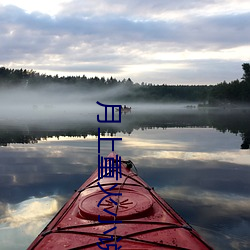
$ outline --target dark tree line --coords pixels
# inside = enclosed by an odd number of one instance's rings
[[[219,105],[229,103],[250,103],[250,64],[245,62],[242,66],[244,72],[241,80],[235,80],[228,83],[225,81],[216,85],[194,85],[190,86],[182,85],[156,85],[145,83],[134,83],[130,78],[121,80],[118,80],[112,77],[105,79],[106,78],[92,77],[88,78],[84,75],[80,76],[64,76],[60,77],[57,75],[53,76],[45,74],[41,74],[33,70],[19,69],[10,69],[3,67],[0,68],[0,87],[12,87],[35,88],[49,85],[55,83],[79,88],[83,91],[88,91],[94,89],[103,90],[118,87],[122,87],[120,92],[114,97],[114,100],[127,101],[152,101],[156,102],[181,101],[185,101],[206,102],[210,105]]]
[[[236,79],[238,80],[231,81],[230,83],[225,82],[225,81],[221,83],[216,85],[213,87],[209,96],[209,102],[212,104],[217,104],[230,102],[233,103],[250,103],[250,64],[245,62],[242,66],[244,72],[240,82],[240,80]]]

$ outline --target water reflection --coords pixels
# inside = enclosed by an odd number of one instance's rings
[[[230,133],[239,134],[242,139],[239,145],[239,148],[248,149],[250,144],[250,109],[240,110],[242,109],[232,110],[203,110],[195,109],[189,110],[182,108],[172,110],[161,107],[162,108],[143,109],[139,106],[134,108],[133,112],[122,116],[122,124],[101,124],[97,122],[96,117],[97,113],[88,113],[88,112],[76,114],[70,119],[64,119],[52,116],[46,119],[32,120],[4,120],[0,122],[0,145],[6,146],[12,143],[37,143],[39,140],[53,137],[68,136],[75,137],[93,135],[97,136],[98,127],[111,134],[115,134],[119,132],[130,134],[137,129],[164,128],[176,128],[205,127],[214,128],[224,133],[224,132],[229,131]]]
[[[122,137],[123,141],[115,142],[115,150],[121,154],[125,159],[131,159],[137,167],[140,175],[149,185],[154,186],[157,192],[168,202],[190,223],[195,226],[204,237],[217,249],[250,249],[250,200],[249,196],[250,190],[249,182],[250,178],[250,157],[249,150],[239,150],[242,143],[242,133],[246,133],[250,123],[246,117],[244,124],[235,116],[221,118],[219,114],[209,115],[205,112],[198,113],[195,111],[185,115],[181,112],[173,113],[169,112],[164,115],[143,113],[137,120],[134,112],[126,115],[122,124],[114,127],[102,127],[102,131],[106,131],[105,137],[111,136]],[[39,126],[29,126],[25,133],[23,129],[18,130],[14,128],[1,131],[1,136],[5,134],[5,141],[8,147],[0,147],[0,232],[1,249],[25,249],[58,209],[89,176],[96,169],[97,161],[97,133],[98,123],[76,123],[68,123],[50,124],[47,128]],[[38,142],[33,144],[19,144],[12,138],[20,138],[25,134]],[[111,150],[111,142],[101,142],[101,154],[106,156]]]
[[[46,224],[47,220],[52,218],[62,205],[60,201],[60,197],[51,196],[51,197],[36,198],[32,198],[28,199],[16,204],[3,204],[4,208],[1,213],[0,222],[0,240],[2,249],[22,249],[30,244],[30,239],[36,237],[38,230],[42,230]]]
[[[0,220],[0,223],[7,226],[7,225],[12,228],[14,228],[29,224],[33,221],[33,226],[35,221],[41,222],[43,218],[54,214],[59,210],[58,202],[56,198],[52,196],[51,197],[47,197],[37,198],[34,197],[16,204],[7,204],[4,210],[5,215],[3,219]],[[33,230],[29,230],[31,229],[30,227],[26,227],[25,231],[26,235],[27,233],[32,234]]]

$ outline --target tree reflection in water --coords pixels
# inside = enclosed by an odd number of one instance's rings
[[[96,121],[96,115],[90,116],[87,122],[82,120],[78,117],[74,120],[66,122],[56,121],[57,120],[40,121],[36,124],[29,124],[29,122],[25,122],[15,125],[6,123],[2,124],[0,122],[0,146],[7,146],[12,143],[20,143],[24,144],[29,143],[37,143],[39,140],[54,137],[66,136],[73,137],[85,137],[89,135],[93,135],[97,136],[98,127],[101,127],[101,130],[113,135],[119,132],[130,134],[135,130],[139,129],[156,128],[171,128],[175,127],[179,128],[192,127],[207,127],[216,129],[224,133],[227,131],[236,135],[240,134],[242,138],[242,143],[238,148],[245,149],[249,149],[250,141],[250,109],[243,109],[229,110],[217,109],[213,110],[205,109],[180,110],[174,111],[161,109],[163,110],[152,110],[141,112],[137,110],[122,116],[122,123],[114,126],[99,124]]]

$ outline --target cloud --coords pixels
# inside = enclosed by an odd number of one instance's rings
[[[64,8],[61,13],[65,15],[75,15],[91,17],[92,16],[119,16],[126,17],[128,16],[135,19],[149,20],[150,19],[160,19],[163,17],[168,17],[168,19],[177,18],[182,18],[193,14],[198,15],[209,9],[213,10],[214,7],[218,8],[222,5],[224,10],[226,5],[230,5],[228,4],[234,1],[227,1],[223,0],[217,1],[209,1],[207,0],[203,1],[193,0],[187,1],[183,0],[175,1],[168,1],[157,0],[153,1],[147,0],[143,1],[139,0],[128,0],[125,2],[122,1],[118,2],[114,0],[105,0],[101,1],[95,0],[87,0],[83,2],[78,0],[76,0],[65,3]],[[247,1],[245,0],[241,3],[247,3]]]
[[[239,50],[244,46],[248,49],[250,37],[249,25],[250,19],[250,13],[246,11],[247,2],[243,1],[243,8],[237,7],[233,11],[234,1],[183,1],[143,1],[134,1],[118,2],[113,0],[97,1],[75,1],[66,2],[63,9],[54,16],[36,11],[29,13],[19,7],[8,5],[0,7],[0,50],[1,56],[0,63],[5,66],[31,68],[44,72],[52,72],[64,74],[86,74],[104,76],[114,76],[120,79],[130,77],[136,81],[150,81],[154,83],[163,83],[166,78],[170,83],[185,82],[216,83],[225,80],[233,80],[240,77],[240,67],[242,62],[250,59],[246,54],[243,59]],[[236,50],[233,61],[239,68],[231,71],[232,59],[228,57],[228,49]],[[206,78],[199,79],[199,69],[206,71]],[[215,64],[223,63],[224,67],[210,69]],[[217,52],[217,58],[209,57]],[[204,63],[211,67],[201,68]],[[234,75],[228,75],[224,72],[229,73],[234,71]],[[159,61],[156,55],[163,55]],[[213,76],[214,70],[219,71]],[[192,58],[195,53],[196,59]],[[197,72],[192,69],[197,68]]]
[[[143,21],[130,20],[129,18],[116,17],[107,18],[97,17],[93,18],[69,17],[58,16],[55,20],[48,15],[44,15],[40,13],[34,13],[28,14],[16,7],[8,6],[3,8],[2,13],[2,30],[6,32],[3,37],[6,41],[11,41],[13,46],[18,45],[21,49],[25,48],[21,46],[26,42],[26,48],[42,48],[47,52],[45,48],[50,47],[54,48],[56,53],[58,48],[66,48],[66,52],[72,47],[79,47],[89,45],[93,47],[97,46],[106,42],[110,45],[132,44],[145,43],[157,43],[162,42],[167,45],[173,43],[186,48],[190,47],[194,49],[196,44],[204,44],[210,42],[211,44],[220,42],[224,44],[230,41],[236,43],[237,41],[237,46],[247,43],[248,36],[246,33],[246,39],[242,40],[235,32],[249,28],[247,24],[250,20],[250,14],[246,14],[235,16],[223,16],[219,18],[197,18],[187,23],[178,22],[156,21],[155,20]],[[223,35],[223,39],[218,36],[218,30],[222,31],[227,28],[227,35]],[[230,19],[230,26],[226,25]],[[12,15],[7,14],[12,12]]]

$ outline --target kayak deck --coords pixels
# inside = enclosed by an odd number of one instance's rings
[[[117,181],[115,177],[105,177],[99,180],[98,177],[98,170],[96,170],[84,184],[76,191],[72,197],[38,236],[28,249],[117,249],[129,250],[170,249],[212,249],[187,222],[186,222],[149,186],[132,170],[130,161],[121,161],[121,177]],[[107,157],[116,159],[116,153],[112,152]]]

